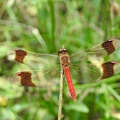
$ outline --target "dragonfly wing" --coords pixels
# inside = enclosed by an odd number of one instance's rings
[[[48,69],[43,70],[45,71],[39,70],[41,71],[37,70],[39,71],[31,71],[33,72],[29,71],[24,71],[16,73],[11,79],[11,82],[16,84],[28,87],[34,87],[36,86],[41,88],[48,87],[55,85],[58,85],[59,84],[60,72],[60,67],[56,67],[58,68]]]
[[[80,63],[76,66],[78,67],[74,66],[71,66],[71,73],[74,80],[81,84],[83,83],[87,83],[94,82],[107,78],[119,73],[120,73],[120,63],[114,62],[112,62],[110,61],[102,64],[98,63],[100,64],[95,64],[89,61],[84,61]]]
[[[75,53],[70,56],[72,62],[73,61],[82,61],[86,59],[90,59],[88,58],[94,56],[100,57],[104,57],[113,53],[116,49],[120,48],[120,40],[115,39],[111,39],[109,40],[108,40],[104,42],[103,43],[96,46],[92,48],[88,49],[84,51],[80,51]]]
[[[31,68],[36,70],[37,69],[41,69],[53,67],[58,64],[59,66],[59,57],[57,55],[45,54],[39,54],[35,53],[20,49],[15,49],[8,52],[8,57],[13,60],[17,61],[17,62],[25,64]]]
[[[46,87],[54,85],[59,84],[60,69],[59,58],[57,55],[45,54],[39,54],[30,52],[25,50],[19,49],[15,49],[8,52],[8,57],[11,59],[23,64],[25,64],[30,67],[33,71],[24,71],[16,73],[11,79],[11,83],[12,82],[19,85],[25,86],[29,86],[33,87],[35,86],[42,87]]]
[[[101,75],[101,69],[100,69],[89,61],[84,61],[76,63],[75,62],[75,66],[73,61],[71,64],[71,73],[74,80],[78,82],[76,83],[82,83],[80,84],[84,83],[95,82],[96,79],[100,79]]]

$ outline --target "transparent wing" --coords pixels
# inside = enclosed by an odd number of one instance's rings
[[[75,53],[70,56],[71,64],[71,73],[73,77],[73,79],[76,79],[78,83],[85,83],[98,81],[98,80],[106,78],[111,76],[114,75],[115,71],[114,66],[115,66],[119,65],[115,62],[110,62],[103,63],[103,61],[101,61],[101,57],[103,57],[111,54],[117,49],[120,47],[120,40],[115,39],[111,39],[111,40],[106,41],[101,44],[98,45],[92,48],[88,49],[85,51],[80,51]]]
[[[113,53],[116,49],[120,48],[120,40],[115,39],[112,39],[108,40],[100,44],[95,46],[96,47],[90,48],[86,50],[79,51],[75,53],[70,56],[71,62],[74,61],[82,61],[88,59],[89,59],[89,57],[97,56],[98,57],[104,57]]]
[[[39,54],[35,53],[20,49],[15,49],[8,52],[8,57],[11,59],[23,64],[25,64],[31,68],[32,69],[38,70],[39,68],[39,70],[47,68],[46,69],[52,68],[51,69],[57,65],[59,66],[60,64],[59,57],[57,55],[47,54]]]
[[[109,61],[104,63],[100,63],[100,61],[98,60],[94,60],[94,62],[92,61],[84,61],[73,64],[72,63],[70,68],[71,70],[71,74],[73,78],[73,80],[77,83],[87,83],[99,81],[112,76],[116,74],[120,73],[120,63],[116,62]]]
[[[72,63],[70,68],[72,77],[73,79],[76,83],[81,83],[79,84],[93,82],[100,80],[100,79],[102,75],[102,71],[101,66],[98,66],[101,64],[96,65],[92,63],[89,61],[84,61],[80,62],[76,63],[78,62],[74,63],[76,64]]]
[[[59,57],[57,55],[47,54],[39,54],[31,52],[24,50],[19,49],[15,49],[8,52],[8,56],[9,58],[18,62],[26,65],[30,67],[33,71],[24,71],[16,73],[11,79],[11,83],[12,82],[19,85],[26,86],[32,86],[32,87],[36,86],[44,88],[44,87],[48,87],[54,85],[59,84],[60,68],[60,64]]]
[[[58,85],[59,84],[60,72],[60,67],[56,67],[58,68],[48,69],[37,71],[24,71],[16,73],[11,79],[11,82],[15,84],[29,87],[34,87],[36,86],[41,88],[48,87],[55,85]]]

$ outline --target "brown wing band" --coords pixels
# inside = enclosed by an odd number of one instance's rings
[[[15,54],[16,52],[15,56],[15,60],[18,62],[23,63],[23,61],[25,57],[27,54],[27,52],[23,50],[15,50]]]
[[[34,87],[35,86],[33,82],[31,80],[31,73],[29,72],[21,72],[16,75],[20,76],[21,80],[21,85],[26,86],[30,86]]]
[[[102,63],[103,72],[103,76],[100,78],[102,79],[110,77],[114,75],[114,71],[113,67],[116,63],[117,65],[117,62],[113,62],[109,61],[111,62],[107,62],[103,64]]]
[[[108,52],[108,55],[114,52],[115,50],[115,46],[114,48],[113,41],[111,40],[107,40],[109,41],[104,41],[106,42],[102,43],[102,47]]]

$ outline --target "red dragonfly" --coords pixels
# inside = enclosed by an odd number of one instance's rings
[[[120,41],[116,39],[110,39],[92,48],[88,49],[84,51],[80,51],[75,53],[70,56],[68,55],[68,51],[63,47],[58,51],[58,55],[48,54],[41,54],[34,53],[19,49],[15,49],[8,52],[8,57],[20,63],[25,64],[30,67],[34,71],[32,72],[28,71],[24,71],[16,73],[11,79],[12,82],[23,86],[27,86],[36,87],[34,86],[42,87],[46,87],[54,85],[59,84],[59,79],[61,68],[62,66],[69,90],[70,93],[74,101],[76,101],[76,94],[73,83],[77,82],[78,83],[85,83],[98,81],[107,78],[116,74],[120,72],[119,67],[120,69],[120,63],[109,61],[104,63],[100,63],[100,61],[98,65],[95,61],[96,58],[98,61],[100,57],[103,57],[109,55],[114,52],[114,51],[120,47]],[[37,70],[37,73],[39,70],[39,74],[35,74]]]

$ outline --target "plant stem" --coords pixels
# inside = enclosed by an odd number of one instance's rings
[[[60,82],[60,88],[59,101],[59,105],[58,116],[58,120],[61,120],[62,116],[62,98],[63,86],[63,69],[61,69]]]

